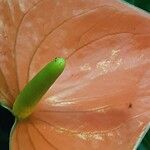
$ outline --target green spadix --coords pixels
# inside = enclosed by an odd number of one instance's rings
[[[56,80],[63,71],[65,66],[65,60],[62,58],[56,58],[51,62],[50,62],[38,73],[35,76],[24,88],[17,97],[13,106],[13,114],[19,119],[23,119],[28,117],[33,111],[36,105],[42,97],[47,91],[50,87]]]

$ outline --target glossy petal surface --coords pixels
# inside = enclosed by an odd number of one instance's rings
[[[150,18],[148,14],[115,0],[81,0],[74,1],[60,0],[56,1],[52,0],[34,1],[27,1],[23,0],[14,2],[10,4],[10,1],[3,2],[2,8],[7,8],[4,17],[0,30],[6,34],[1,34],[2,41],[6,41],[4,35],[8,36],[8,42],[2,42],[7,54],[2,47],[1,60],[1,69],[5,77],[6,81],[3,87],[7,84],[6,91],[10,92],[14,98],[18,91],[22,89],[24,86],[40,69],[44,65],[50,60],[57,56],[67,58],[67,65],[65,71],[43,98],[33,115],[25,121],[19,123],[14,131],[12,138],[12,150],[40,150],[44,148],[46,150],[56,149],[63,150],[75,150],[79,149],[84,150],[96,150],[100,149],[113,150],[131,150],[141,131],[149,121],[150,111],[149,93],[150,85],[149,81],[150,75],[150,66],[149,62],[150,56]]]

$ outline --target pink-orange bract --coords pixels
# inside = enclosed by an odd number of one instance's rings
[[[110,150],[131,150],[143,129],[150,120],[150,95],[149,91],[150,87],[150,63],[150,16],[145,12],[125,4],[118,0],[15,0],[13,1],[7,0],[0,2],[0,95],[1,99],[6,99],[11,108],[15,98],[19,92],[25,85],[47,62],[56,57],[63,57],[67,59],[67,65],[64,72],[61,76],[43,98],[32,115],[28,118],[18,123],[15,128],[11,138],[11,150],[97,150],[101,149]]]

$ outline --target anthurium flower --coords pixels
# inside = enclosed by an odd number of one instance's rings
[[[12,131],[10,137],[10,150],[73,150],[97,150],[101,149],[110,150],[132,150],[140,134],[150,120],[150,111],[149,90],[150,84],[149,80],[150,74],[150,66],[149,62],[150,54],[150,16],[145,12],[128,5],[118,0],[57,0],[17,0],[13,1],[7,0],[0,2],[0,98],[4,99],[8,102],[8,106],[11,110],[16,98],[26,85],[39,71],[44,66],[51,60],[57,57],[62,57],[66,59],[66,67],[63,73],[60,77],[42,98],[31,115],[17,122]]]

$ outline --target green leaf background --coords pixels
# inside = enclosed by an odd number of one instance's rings
[[[134,5],[135,6],[136,6],[140,8],[149,12],[150,12],[150,0],[124,0],[127,2]]]

